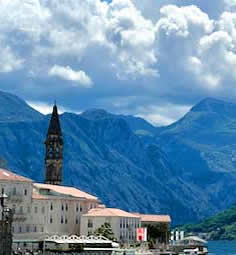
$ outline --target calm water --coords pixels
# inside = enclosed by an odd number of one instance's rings
[[[208,247],[209,255],[236,255],[236,241],[209,241],[208,243]]]

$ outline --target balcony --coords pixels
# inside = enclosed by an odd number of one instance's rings
[[[27,214],[25,213],[15,212],[13,215],[13,222],[21,222],[26,220],[27,218]]]
[[[9,194],[7,200],[8,198],[8,202],[15,203],[19,203],[23,201],[23,196],[20,194],[15,193],[17,194],[15,194],[11,193]]]

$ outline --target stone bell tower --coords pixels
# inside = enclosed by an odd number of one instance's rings
[[[47,134],[46,141],[44,142],[46,147],[45,162],[46,173],[45,174],[45,184],[61,185],[62,181],[62,172],[63,150],[63,144],[62,133],[61,131],[59,117],[56,104],[55,104],[53,108],[53,110]]]

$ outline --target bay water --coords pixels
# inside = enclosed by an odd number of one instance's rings
[[[209,241],[208,243],[208,247],[209,255],[236,255],[236,241]]]

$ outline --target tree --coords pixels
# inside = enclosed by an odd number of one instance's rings
[[[162,223],[153,225],[150,224],[146,225],[147,229],[147,232],[148,236],[147,236],[149,241],[154,241],[154,243],[157,239],[159,243],[167,243],[169,239],[170,233],[169,227],[168,224]]]
[[[101,235],[112,241],[115,240],[115,237],[111,227],[110,223],[105,222],[105,223],[100,226],[97,230],[96,229],[94,234],[97,236]]]

